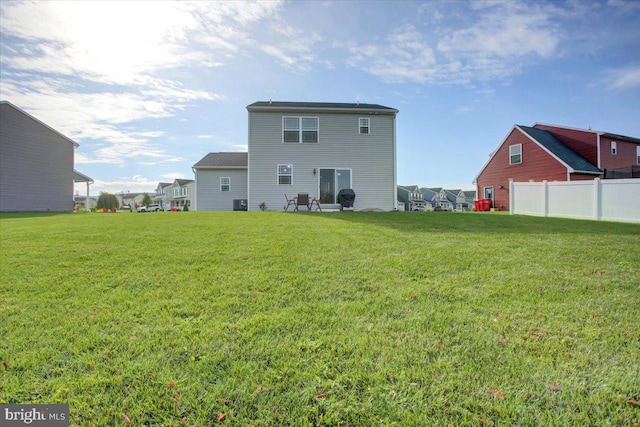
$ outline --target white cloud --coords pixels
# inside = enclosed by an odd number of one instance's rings
[[[497,58],[501,60],[529,55],[533,55],[545,58],[551,56],[555,50],[559,40],[550,22],[548,14],[543,11],[537,11],[514,6],[510,3],[498,3],[502,6],[483,15],[477,24],[467,29],[458,30],[444,37],[438,45],[438,50],[446,54],[473,59]]]
[[[159,182],[150,180],[140,175],[135,175],[131,177],[118,177],[112,180],[105,180],[95,179],[90,188],[91,195],[97,195],[101,192],[108,192],[114,194],[118,194],[122,192],[142,193],[145,192],[150,194],[153,193]],[[74,185],[77,193],[83,195],[86,193],[86,185],[83,183]]]
[[[246,41],[247,35],[242,28],[275,12],[280,6],[279,2],[250,3],[246,2],[138,2],[134,1],[120,2],[105,1],[75,2],[4,2],[2,8],[2,20],[0,26],[3,33],[23,40],[7,53],[3,52],[2,61],[12,68],[80,77],[85,80],[111,84],[148,84],[153,81],[153,75],[159,70],[191,65],[206,66],[221,66],[226,55],[238,50]]]
[[[351,55],[348,64],[360,68],[387,81],[396,82],[438,83],[455,84],[506,77],[520,72],[531,58],[549,59],[555,55],[560,38],[559,31],[551,20],[552,11],[535,5],[500,1],[484,1],[467,3],[455,3],[457,9],[461,5],[470,6],[469,15],[462,18],[458,10],[455,15],[461,23],[454,19],[448,20],[450,27],[442,27],[444,12],[437,8],[443,4],[431,4],[419,8],[418,13],[430,22],[437,22],[438,26],[417,27],[408,23],[396,28],[380,43],[350,43],[345,45]],[[457,27],[451,27],[457,22]]]
[[[309,71],[315,66],[319,64],[328,69],[333,69],[334,65],[328,60],[321,58],[318,53],[323,44],[323,38],[318,33],[292,27],[281,22],[277,22],[271,26],[270,36],[275,40],[269,44],[262,46],[262,50],[266,53],[274,57],[281,65],[294,70]]]
[[[607,73],[606,81],[609,87],[613,89],[625,90],[627,89],[640,88],[640,66],[634,66],[625,68],[609,70]]]
[[[351,55],[347,63],[355,67],[362,67],[368,72],[385,80],[394,82],[413,81],[423,83],[433,81],[442,67],[437,65],[433,50],[429,46],[422,35],[413,25],[405,24],[389,34],[384,43],[378,44],[371,43],[362,45],[351,43],[346,46]]]
[[[183,105],[169,99],[165,100],[128,92],[124,93],[81,93],[70,90],[66,85],[50,79],[44,79],[37,81],[23,82],[9,77],[4,79],[0,92],[0,96],[23,108],[36,117],[67,136],[81,143],[84,138],[117,143],[130,143],[146,141],[163,135],[161,131],[128,131],[120,125],[143,119],[169,117]]]
[[[162,178],[166,178],[167,180],[172,181],[175,179],[190,179],[192,178],[187,178],[185,174],[178,172],[174,172],[172,173],[168,173],[161,175]]]

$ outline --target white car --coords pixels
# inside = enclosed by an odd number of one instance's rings
[[[161,210],[161,208],[159,204],[153,204],[148,206],[140,206],[137,210],[137,212],[157,212]]]
[[[415,211],[425,211],[425,206],[421,205],[415,205],[412,210]]]

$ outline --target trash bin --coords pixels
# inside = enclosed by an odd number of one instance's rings
[[[483,199],[482,202],[482,210],[485,211],[490,211],[491,207],[491,199]]]
[[[480,200],[474,200],[474,210],[476,211],[480,211],[481,209],[481,207]]]

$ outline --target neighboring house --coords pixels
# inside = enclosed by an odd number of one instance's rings
[[[403,186],[397,185],[397,199],[399,204],[398,207],[403,206],[403,210],[410,211],[416,210],[418,206],[424,207],[428,206],[419,187],[417,186]]]
[[[144,195],[149,193],[145,193],[135,192],[136,193],[129,192],[125,193],[123,192],[115,194],[119,201],[121,208],[126,207],[132,208],[134,209],[142,205],[143,197],[144,199]]]
[[[87,197],[84,201],[89,202],[89,186],[93,181],[88,177],[74,170],[74,151],[79,144],[7,101],[0,101],[0,211],[47,211],[58,212],[67,211],[71,212],[74,208],[74,182],[87,182]]]
[[[179,179],[175,179],[170,187],[171,193],[170,208],[177,208],[181,210],[186,206],[190,210],[192,206],[192,199],[195,192],[195,180]],[[167,210],[166,206],[164,210]]]
[[[427,202],[430,202],[434,209],[438,208],[445,211],[452,211],[456,209],[456,196],[452,193],[442,188],[421,188],[421,190],[424,195]]]
[[[491,156],[474,181],[477,186],[478,198],[492,200],[492,207],[499,209],[509,209],[509,179],[517,182],[536,181],[566,181],[589,180],[603,177],[604,169],[617,169],[640,164],[640,139],[636,138],[591,130],[579,129],[537,123],[532,127],[515,125]]]
[[[255,102],[247,107],[249,119],[248,160],[248,210],[259,210],[261,205],[268,210],[285,210],[285,196],[292,197],[303,191],[318,199],[323,209],[339,209],[338,192],[343,189],[353,189],[356,195],[354,209],[359,210],[378,210],[391,211],[397,208],[396,187],[396,117],[398,110],[380,105],[352,103],[270,102]]]
[[[195,210],[202,211],[221,211],[246,210],[248,185],[248,152],[220,152],[208,154],[193,166],[195,177]]]
[[[97,202],[97,197],[91,197],[87,198],[86,196],[74,195],[74,211],[82,211],[84,210],[88,211],[92,208],[94,208]]]
[[[458,211],[464,210],[464,207],[466,207],[466,199],[461,189],[453,189],[455,190],[444,189],[447,195],[447,198],[452,201],[453,205],[453,210]]]
[[[171,206],[171,197],[172,195],[170,190],[173,183],[160,182],[156,188],[155,193],[151,197],[153,204],[159,204],[162,210],[169,210]]]
[[[465,210],[471,210],[474,206],[474,201],[478,199],[476,198],[477,194],[476,191],[463,191],[465,198],[465,204],[467,205]]]

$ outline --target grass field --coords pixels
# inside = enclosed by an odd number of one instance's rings
[[[140,425],[145,426],[483,426],[640,425],[640,225],[473,213],[331,213],[323,214],[187,212],[134,214],[0,214],[0,403],[70,403],[72,426]]]

